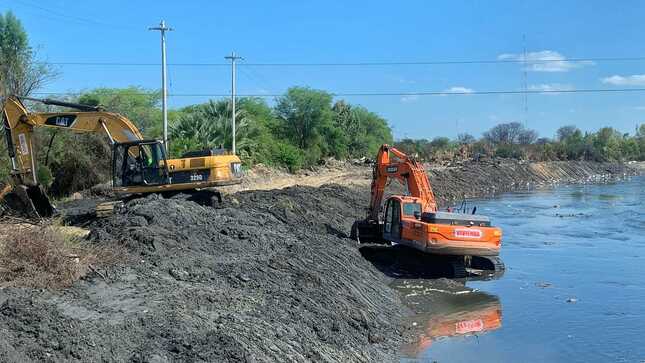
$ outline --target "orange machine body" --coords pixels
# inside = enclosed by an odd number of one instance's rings
[[[379,151],[373,173],[371,200],[366,223],[381,225],[383,239],[408,246],[429,253],[446,255],[495,256],[499,254],[502,232],[500,228],[490,226],[490,222],[487,217],[473,214],[444,212],[438,210],[436,202],[428,176],[420,163],[393,147],[384,144]],[[385,187],[390,179],[396,180],[407,186],[409,195],[397,195],[391,196],[384,202],[385,216],[381,219],[382,203]]]
[[[388,208],[399,208],[398,213],[392,211],[392,215],[400,214],[400,235],[396,235],[392,232],[388,233],[387,218],[384,227],[384,235],[387,240],[408,246],[431,254],[452,255],[488,256],[497,256],[500,250],[502,233],[500,227],[480,226],[475,224],[461,225],[437,223],[429,223],[419,219],[413,214],[405,214],[416,209],[409,206],[422,204],[419,198],[404,196],[391,196],[386,203]],[[390,232],[394,229],[390,227]]]

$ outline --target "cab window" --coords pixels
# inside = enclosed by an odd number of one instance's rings
[[[421,213],[421,204],[417,203],[404,203],[403,206],[403,214],[406,216],[414,216],[416,212]]]

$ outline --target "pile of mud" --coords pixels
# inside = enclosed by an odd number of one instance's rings
[[[131,261],[101,272],[105,279],[97,276],[79,282],[71,289],[53,292],[22,289],[0,289],[0,361],[59,361],[63,360],[155,362],[178,361],[393,361],[402,338],[397,326],[404,312],[396,292],[388,288],[386,278],[363,258],[352,241],[343,237],[357,213],[353,203],[365,204],[364,196],[338,186],[327,186],[320,188],[296,187],[270,192],[247,192],[235,194],[222,209],[204,207],[181,198],[166,199],[156,196],[130,201],[113,217],[92,222],[90,239],[100,244],[125,246],[132,256]]]
[[[548,162],[523,162],[507,160],[505,161],[485,163],[481,162],[468,162],[456,167],[444,168],[427,168],[434,192],[441,206],[446,206],[464,198],[475,198],[491,196],[506,192],[521,190],[530,190],[537,187],[558,184],[600,183],[635,175],[639,173],[637,169],[621,163],[607,163],[576,161]]]

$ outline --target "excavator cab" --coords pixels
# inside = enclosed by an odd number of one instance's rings
[[[390,241],[397,241],[401,239],[401,203],[399,199],[395,198],[391,198],[386,201],[386,209],[383,228],[383,239]]]
[[[169,173],[164,148],[161,142],[157,140],[142,140],[122,143],[115,143],[113,147],[112,170],[113,168],[113,187],[152,186],[170,184]]]

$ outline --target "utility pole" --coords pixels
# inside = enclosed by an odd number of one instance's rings
[[[162,102],[163,124],[163,137],[164,147],[167,155],[168,153],[168,128],[167,105],[167,84],[166,77],[167,73],[166,54],[166,31],[172,31],[173,29],[166,26],[165,21],[162,19],[158,27],[150,27],[149,30],[160,31],[161,37],[162,68]]]
[[[232,125],[232,151],[233,155],[236,155],[236,61],[245,59],[236,55],[234,51],[229,55],[224,58],[231,61],[231,70],[232,72],[231,77],[232,81],[231,86],[232,113],[231,119]]]

